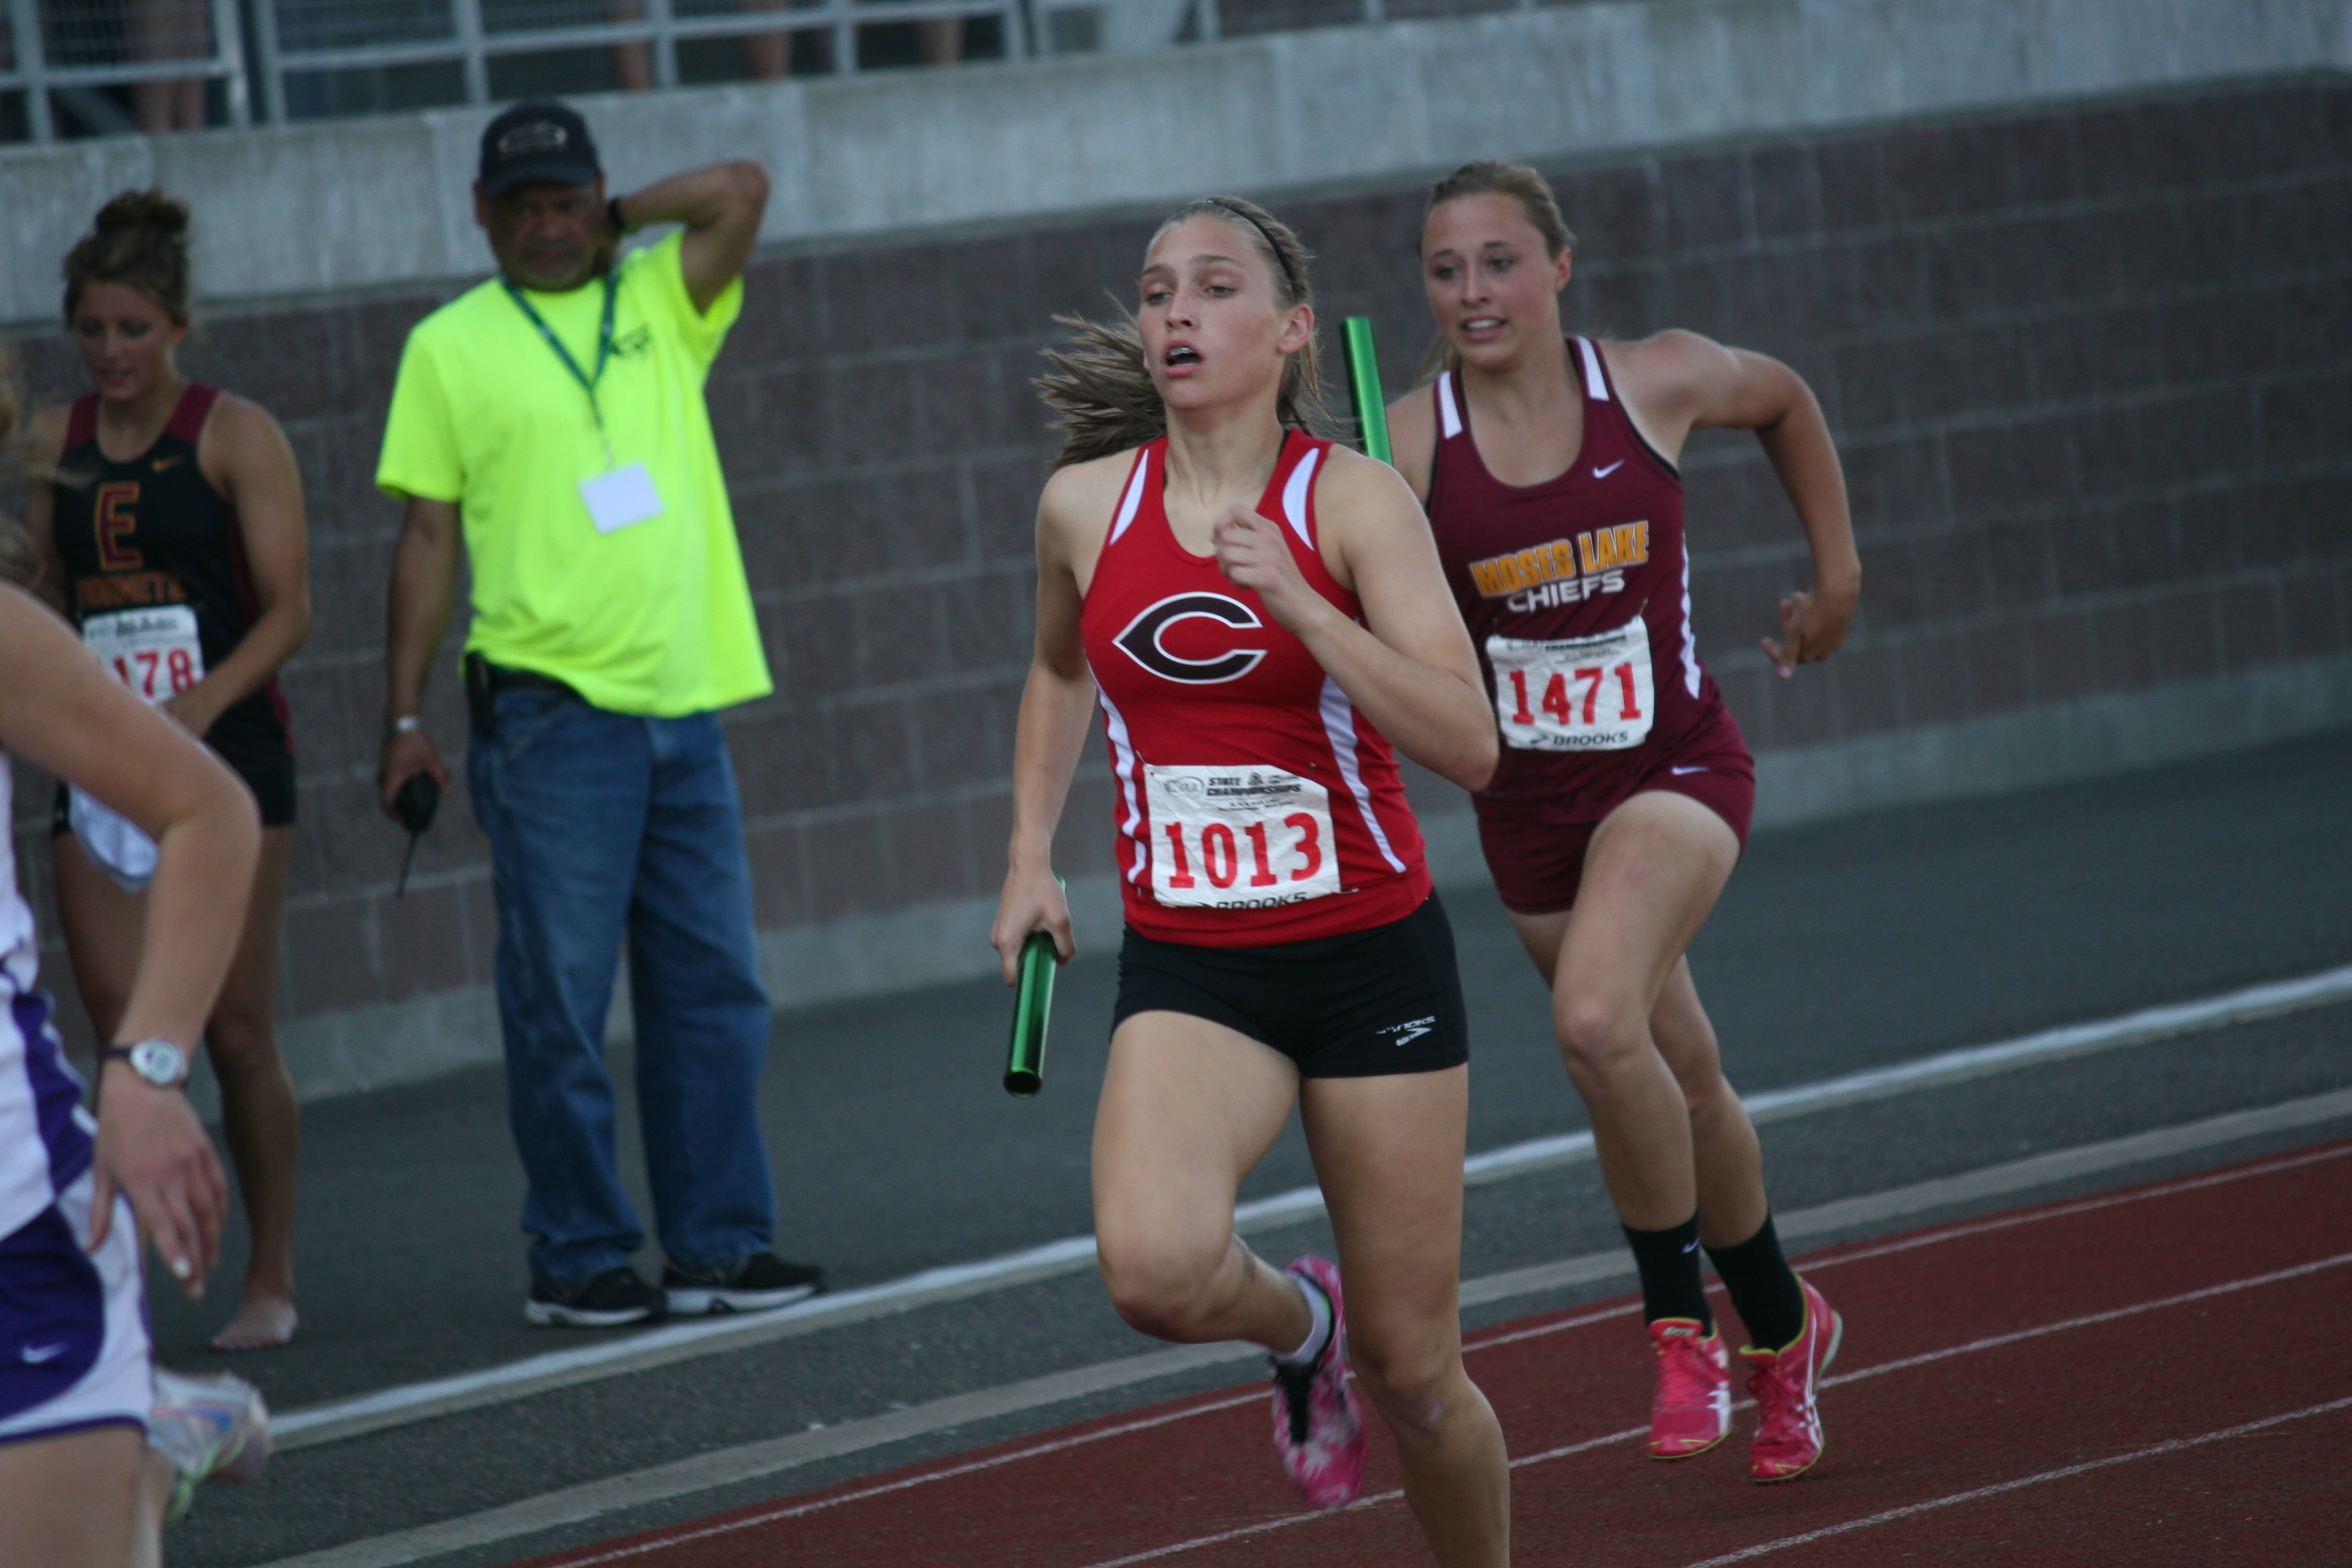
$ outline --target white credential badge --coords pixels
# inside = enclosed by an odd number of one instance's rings
[[[1339,875],[1327,791],[1321,784],[1276,768],[1248,765],[1146,766],[1148,812],[1152,832],[1150,862],[1153,898],[1165,906],[1266,909],[1339,892]]]
[[[1495,700],[1500,731],[1506,743],[1518,749],[1570,752],[1625,750],[1640,745],[1651,730],[1655,708],[1651,658],[1644,622],[1637,616],[1624,626],[1604,634],[1580,638],[1534,640],[1489,636],[1486,646],[1495,674]]]

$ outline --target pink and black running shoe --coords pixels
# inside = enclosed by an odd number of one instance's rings
[[[1669,1460],[1691,1457],[1712,1448],[1729,1434],[1731,1415],[1728,1356],[1718,1327],[1703,1331],[1697,1321],[1685,1318],[1654,1320],[1646,1326],[1657,1357],[1657,1377],[1647,1449],[1651,1458]]]
[[[1286,1271],[1301,1279],[1303,1288],[1318,1290],[1328,1300],[1332,1317],[1330,1335],[1320,1355],[1309,1365],[1294,1368],[1276,1360],[1273,1373],[1272,1417],[1276,1447],[1291,1479],[1308,1505],[1325,1510],[1343,1508],[1358,1496],[1365,1469],[1368,1440],[1358,1400],[1348,1382],[1345,1319],[1339,1268],[1330,1260],[1305,1256],[1290,1263]]]
[[[1770,1483],[1794,1479],[1816,1463],[1825,1444],[1816,1400],[1819,1381],[1835,1358],[1843,1340],[1843,1321],[1816,1289],[1800,1279],[1806,1305],[1805,1325],[1796,1340],[1779,1351],[1743,1348],[1739,1354],[1750,1369],[1748,1385],[1759,1408],[1759,1426],[1750,1449],[1750,1476],[1754,1481]]]

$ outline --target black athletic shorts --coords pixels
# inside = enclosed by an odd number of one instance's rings
[[[1434,893],[1409,917],[1363,931],[1254,948],[1214,948],[1160,942],[1127,928],[1119,956],[1119,985],[1112,1028],[1139,1012],[1168,1011],[1201,1017],[1234,1030],[1288,1056],[1306,1078],[1365,1077],[1443,1070],[1468,1060],[1466,1021],[1450,924]]]
[[[290,826],[296,820],[297,793],[296,763],[282,733],[254,732],[252,727],[215,726],[205,742],[245,782],[255,796],[263,827]],[[53,837],[71,832],[68,790],[60,784],[54,798],[51,826]]]

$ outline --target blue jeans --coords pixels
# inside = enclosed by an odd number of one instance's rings
[[[646,1236],[615,1173],[614,1089],[604,1060],[604,1031],[624,939],[630,957],[639,1109],[659,1240],[671,1261],[689,1266],[731,1265],[772,1245],[775,1196],[757,1117],[757,1091],[772,1015],[757,970],[751,893],[740,803],[723,733],[714,715],[655,720],[604,711],[556,690],[524,688],[498,694],[496,738],[471,740],[467,765],[474,811],[491,845],[499,928],[496,971],[512,1131],[529,1183],[522,1219],[534,1279],[574,1282],[627,1263]]]

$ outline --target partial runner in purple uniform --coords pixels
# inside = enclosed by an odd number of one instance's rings
[[[1570,238],[1549,184],[1527,165],[1487,161],[1464,166],[1433,187],[1422,236],[1423,282],[1444,342],[1444,373],[1390,409],[1395,461],[1423,502],[1485,675],[1505,746],[1494,781],[1474,797],[1486,857],[1523,943],[1553,990],[1553,1023],[1570,1077],[1590,1108],[1599,1160],[1639,1267],[1658,1377],[1648,1451],[1664,1460],[1705,1451],[1729,1434],[1729,1359],[1702,1289],[1698,1252],[1704,1243],[1753,1342],[1741,1352],[1760,1409],[1750,1476],[1769,1482],[1801,1475],[1822,1451],[1815,1387],[1843,1330],[1836,1313],[1787,1264],[1771,1224],[1754,1127],[1722,1073],[1717,1042],[1684,956],[1741,854],[1753,809],[1754,764],[1696,650],[1678,458],[1694,429],[1753,428],[1796,509],[1811,548],[1814,585],[1780,602],[1781,637],[1763,642],[1782,677],[1836,650],[1851,626],[1861,583],[1840,465],[1821,410],[1801,377],[1779,362],[1675,330],[1627,344],[1565,335],[1558,298],[1571,276]]]
[[[97,797],[154,841],[158,853],[135,975],[100,1070],[98,1115],[82,1107],[83,1082],[66,1062],[47,995],[36,988],[38,935],[18,887],[10,838],[0,833],[0,1568],[114,1568],[159,1561],[161,1522],[199,1479],[224,1467],[249,1473],[267,1454],[266,1412],[247,1384],[158,1377],[149,1350],[140,1255],[142,1231],[193,1299],[216,1258],[226,1198],[221,1166],[184,1094],[187,1063],[236,950],[260,839],[254,802],[234,773],[194,739],[113,679],[60,619],[22,589],[34,560],[15,525],[0,518],[0,824],[11,818],[11,752]],[[0,451],[15,432],[16,400],[0,362]]]

